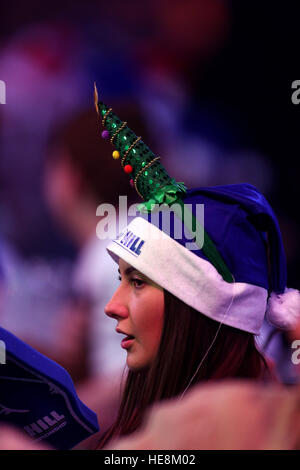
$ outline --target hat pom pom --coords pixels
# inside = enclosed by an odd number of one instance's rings
[[[268,302],[266,314],[267,320],[276,327],[280,329],[284,329],[289,330],[293,329],[300,320],[300,293],[297,289],[285,288],[284,293],[280,294],[276,294],[275,292],[271,293]]]

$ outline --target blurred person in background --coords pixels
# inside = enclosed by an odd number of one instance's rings
[[[55,337],[60,319],[60,310],[70,296],[72,288],[70,281],[73,260],[76,253],[74,246],[56,230],[47,210],[42,193],[41,177],[49,133],[55,122],[65,119],[82,107],[87,96],[88,75],[82,66],[83,48],[79,33],[68,21],[45,21],[41,23],[31,23],[14,32],[2,45],[0,52],[0,64],[1,74],[7,85],[7,103],[3,108],[0,133],[1,159],[0,163],[1,197],[0,217],[1,229],[6,245],[3,261],[7,281],[0,318],[2,326],[30,344],[42,346],[45,351],[54,351]],[[84,372],[76,370],[75,379]],[[77,309],[86,308],[81,302]]]
[[[131,435],[126,436],[107,446],[104,450],[140,450],[149,449],[164,450],[168,449],[179,450],[300,450],[300,387],[291,389],[275,384],[267,386],[247,381],[235,380],[229,380],[218,384],[209,383],[195,386],[181,401],[174,399],[154,406],[148,414],[143,427]]]
[[[2,231],[11,241],[23,256],[38,256],[47,252],[48,257],[60,256],[68,247],[54,230],[42,196],[41,176],[49,133],[55,124],[71,115],[87,105],[89,84],[91,79],[83,66],[84,44],[78,30],[67,21],[48,22],[32,24],[13,34],[0,50],[0,63],[1,77],[7,84],[7,102],[3,109],[0,136],[1,159],[0,164],[2,208],[1,213]]]
[[[263,153],[245,141],[240,121],[235,119],[235,111],[229,107],[224,109],[222,101],[216,101],[205,80],[216,60],[223,54],[231,40],[232,30],[232,4],[226,0],[190,0],[186,2],[166,0],[156,0],[147,5],[147,14],[143,17],[139,8],[137,25],[126,31],[126,25],[132,25],[127,15],[123,16],[118,8],[116,21],[120,30],[135,34],[136,44],[133,48],[132,57],[140,83],[140,98],[147,118],[151,124],[151,131],[160,146],[159,153],[166,155],[166,168],[171,169],[176,178],[178,174],[187,184],[196,185],[234,184],[243,181],[248,181],[267,194],[273,183],[272,169]],[[115,0],[107,8],[113,9],[119,2]],[[185,164],[186,156],[189,160],[189,165]]]

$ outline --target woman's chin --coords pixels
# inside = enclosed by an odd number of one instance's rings
[[[127,366],[129,370],[133,372],[137,372],[141,370],[143,368],[139,365],[141,364],[136,363],[133,361],[127,360]]]
[[[148,368],[148,364],[143,362],[146,362],[144,361],[139,360],[136,358],[134,358],[132,354],[128,353],[127,356],[127,361],[126,361],[128,369],[133,372],[136,372],[144,370]]]

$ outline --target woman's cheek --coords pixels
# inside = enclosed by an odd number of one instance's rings
[[[148,323],[146,327],[149,333],[149,342],[151,342],[152,346],[158,348],[160,340],[163,327],[163,316],[164,318],[163,306],[160,302],[156,302],[149,311],[147,317]]]

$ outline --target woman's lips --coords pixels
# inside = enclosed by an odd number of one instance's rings
[[[121,347],[125,349],[126,349],[130,348],[134,340],[134,337],[130,336],[126,336],[121,342]]]

